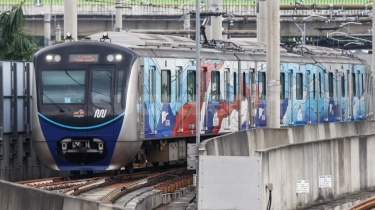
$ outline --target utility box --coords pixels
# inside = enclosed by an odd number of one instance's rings
[[[184,160],[186,159],[186,140],[179,140],[171,142],[167,141],[160,141],[160,143],[155,146],[147,148],[147,161],[150,162],[166,162]]]
[[[199,196],[198,209],[242,209],[255,210],[262,209],[262,194],[264,190],[262,183],[262,161],[261,157],[247,156],[199,156],[199,167],[198,182]]]
[[[188,144],[187,149],[188,156],[187,163],[187,169],[190,170],[195,170],[197,169],[198,161],[198,145],[196,144]]]

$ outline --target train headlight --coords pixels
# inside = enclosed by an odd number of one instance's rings
[[[121,61],[122,59],[122,55],[118,54],[116,56],[116,61]]]
[[[53,56],[51,55],[47,55],[46,57],[46,61],[49,62],[51,62],[53,58]]]
[[[61,56],[59,55],[55,55],[54,57],[54,61],[57,62],[61,61]]]
[[[107,57],[107,61],[112,62],[114,60],[114,56],[112,55],[108,55]]]

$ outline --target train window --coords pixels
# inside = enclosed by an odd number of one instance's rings
[[[155,75],[155,71],[156,67],[154,66],[150,66],[149,71],[149,83],[150,93],[149,91],[150,100],[151,102],[155,102],[156,92],[156,86]]]
[[[312,98],[315,99],[316,95],[316,76],[317,75],[313,74],[313,82],[312,80],[313,84],[313,94]]]
[[[328,83],[329,93],[329,97],[333,97],[334,94],[333,89],[334,91],[333,86],[333,73],[331,72],[332,73],[328,73]]]
[[[167,102],[165,103],[171,102],[171,75],[170,70],[162,70],[161,73],[161,98],[162,102]]]
[[[187,73],[187,99],[189,102],[193,102],[195,101],[196,89],[196,72],[191,70],[190,69]]]
[[[245,100],[246,96],[246,75],[244,71],[242,74],[242,94]]]
[[[118,72],[116,92],[116,94],[117,92],[116,103],[121,103],[121,101],[123,93],[123,78],[124,72],[125,71],[122,70],[118,71]]]
[[[214,101],[219,101],[220,99],[220,72],[216,71],[211,73],[211,100]]]
[[[237,84],[237,74],[235,71],[233,74],[233,83],[234,93],[234,97],[236,97],[237,93],[237,87],[238,89]]]
[[[258,96],[260,100],[265,100],[266,98],[266,77],[265,72],[259,72],[258,75]]]
[[[303,77],[302,73],[297,73],[296,76],[296,98],[297,100],[301,100],[303,97]]]
[[[230,101],[230,92],[231,94],[230,85],[230,69],[228,68],[224,69],[226,70],[224,75],[225,79],[224,77],[225,82],[224,86],[225,90],[224,89],[225,95],[225,99],[226,101]]]
[[[96,71],[92,71],[92,81],[91,94],[92,102],[93,104],[98,103],[111,103],[111,97],[112,77],[112,72],[107,70],[100,70]]]
[[[352,79],[351,77],[352,83],[352,91],[353,97],[357,96],[356,91],[356,80],[355,73],[352,73]]]
[[[362,79],[361,85],[362,89],[362,95],[364,92],[364,76],[362,73],[361,77],[362,75],[361,79]]]
[[[280,99],[285,99],[285,75],[284,73],[280,73]]]
[[[345,78],[343,74],[341,77],[341,97],[345,97]]]
[[[74,103],[83,104],[85,97],[85,71],[42,71],[42,89],[43,97],[42,101],[44,104],[65,103]]]
[[[176,67],[176,91],[177,89],[176,94],[176,98],[178,102],[180,98],[178,97],[181,97],[181,88],[182,90],[181,85],[183,84],[182,79],[183,78],[182,75],[183,71],[182,73],[182,68],[183,67],[180,66]]]
[[[319,91],[319,98],[322,98],[322,87],[321,86],[322,82],[321,73],[319,73],[319,78],[317,79],[319,79],[318,83]]]

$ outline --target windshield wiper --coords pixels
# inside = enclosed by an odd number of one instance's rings
[[[59,108],[59,112],[62,113],[66,111],[63,109],[55,102],[44,92],[43,91],[43,95],[54,105],[58,108]]]

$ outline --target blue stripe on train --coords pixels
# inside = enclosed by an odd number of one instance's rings
[[[113,119],[101,124],[92,126],[84,127],[79,127],[64,125],[56,122],[52,120],[51,120],[40,113],[38,111],[38,115],[44,119],[45,120],[55,125],[65,128],[69,129],[82,130],[89,129],[93,129],[108,125],[109,124],[115,121],[121,117],[126,113],[124,112],[118,116]]]

